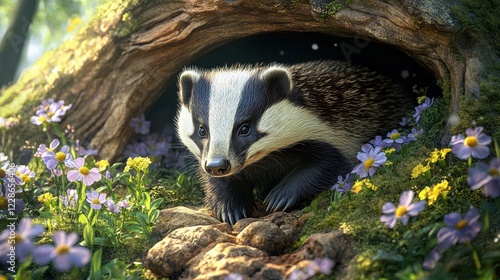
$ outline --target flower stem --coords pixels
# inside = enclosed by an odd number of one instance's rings
[[[481,268],[481,263],[479,259],[479,257],[476,250],[469,241],[468,243],[467,241],[467,245],[472,252],[472,255],[475,266],[477,271],[479,271]]]

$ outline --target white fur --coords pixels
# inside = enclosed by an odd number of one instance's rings
[[[353,143],[356,137],[341,129],[334,129],[331,124],[323,121],[307,109],[298,107],[287,100],[283,100],[267,109],[262,116],[257,128],[261,132],[267,133],[267,135],[260,139],[251,146],[248,151],[245,166],[249,165],[259,160],[270,153],[293,145],[300,142],[308,140],[315,140],[329,143],[340,149],[343,154],[349,158],[354,157],[359,147],[363,143]]]
[[[235,156],[230,154],[230,144],[231,138],[235,124],[236,115],[239,102],[242,97],[242,92],[252,73],[249,71],[241,70],[243,71],[231,71],[215,72],[211,79],[209,113],[209,129],[210,141],[207,155],[207,159],[216,156],[222,156],[227,157],[232,163]]]
[[[201,158],[201,152],[199,148],[195,142],[191,139],[189,135],[193,135],[195,131],[194,123],[192,117],[191,113],[188,108],[184,105],[182,105],[179,111],[177,118],[178,135],[181,140],[184,144],[190,151],[192,153],[199,159]]]

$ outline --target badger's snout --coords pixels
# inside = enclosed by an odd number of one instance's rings
[[[213,176],[224,176],[228,174],[230,172],[231,168],[230,161],[223,157],[213,157],[215,158],[208,159],[205,164],[205,171],[209,174]]]

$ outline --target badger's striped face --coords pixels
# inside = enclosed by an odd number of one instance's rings
[[[265,110],[274,104],[286,98],[291,89],[289,74],[284,69],[276,68],[279,80],[283,80],[282,84],[269,86],[270,80],[276,80],[276,76],[267,76],[260,70],[245,68],[240,69],[224,69],[205,72],[194,70],[188,70],[182,73],[179,82],[179,91],[180,107],[177,119],[178,134],[181,140],[198,159],[203,169],[213,176],[229,176],[238,172],[248,164],[253,155],[249,155],[250,147],[266,136],[267,132],[258,130],[258,124]]]
[[[331,129],[308,110],[294,105],[292,101],[292,82],[290,74],[286,68],[275,66],[263,69],[249,68],[233,68],[210,71],[188,70],[182,73],[179,80],[179,92],[180,106],[177,118],[178,136],[185,145],[198,159],[202,168],[212,176],[228,176],[233,175],[272,152],[292,145],[301,141],[317,138],[319,140],[334,139],[335,135],[331,134]]]

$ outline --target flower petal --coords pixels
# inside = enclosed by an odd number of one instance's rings
[[[407,190],[409,191],[404,191],[401,196],[399,200],[399,205],[402,206],[409,206],[411,203],[414,197],[414,192],[411,190]]]
[[[34,249],[32,254],[33,256],[33,260],[36,264],[40,265],[44,265],[50,262],[54,256],[54,251],[55,247],[51,245],[40,245]]]
[[[78,178],[79,180],[78,176],[82,174],[77,170],[70,170],[67,174],[67,179],[71,182],[75,181],[79,181]]]

